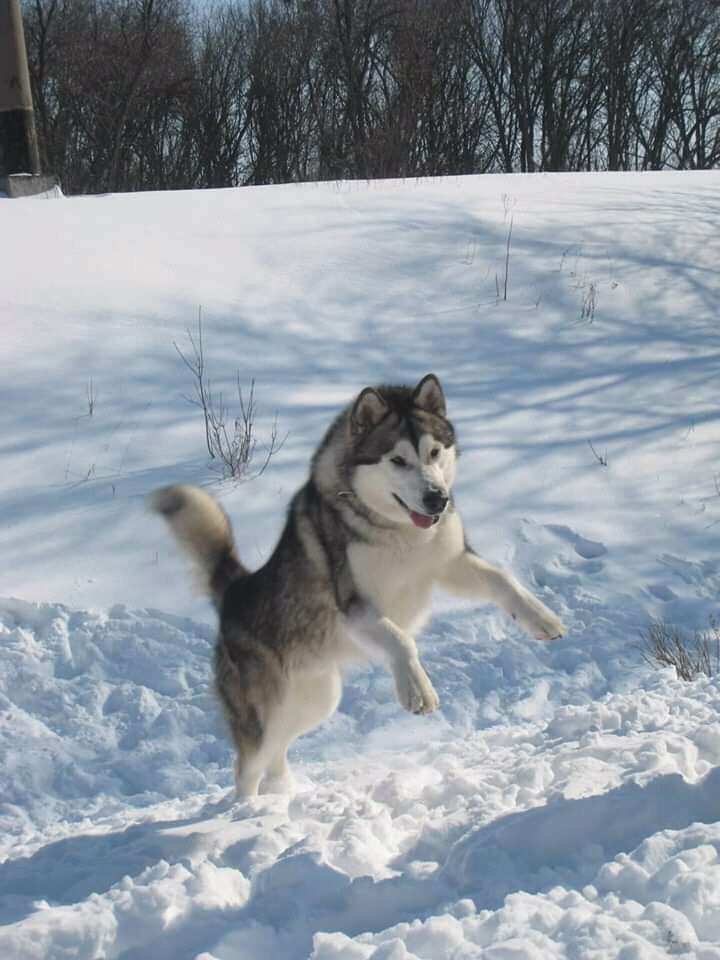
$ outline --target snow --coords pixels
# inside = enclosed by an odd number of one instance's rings
[[[720,590],[717,409],[720,173],[513,176],[343,183],[85,198],[0,200],[0,446],[0,770],[0,956],[16,960],[414,960],[650,960],[668,956],[720,960],[720,679],[685,681],[641,661],[638,631],[659,616],[690,631],[706,629]],[[568,636],[549,646],[526,638],[496,610],[440,597],[419,646],[442,703],[437,715],[419,718],[401,712],[389,676],[375,667],[349,675],[338,714],[291,750],[296,790],[238,803],[232,793],[230,746],[209,683],[215,619],[207,600],[193,593],[186,563],[142,500],[150,488],[176,481],[201,483],[219,497],[232,516],[243,560],[257,566],[271,551],[289,501],[330,418],[361,386],[385,380],[414,382],[431,370],[441,376],[462,449],[456,494],[471,543],[488,559],[511,569],[569,624]],[[262,476],[224,482],[208,461],[189,376],[172,343],[186,349],[200,309],[210,378],[229,397],[238,367],[244,386],[255,378],[261,448],[276,418],[285,442]],[[507,301],[502,299],[509,218],[513,222]]]

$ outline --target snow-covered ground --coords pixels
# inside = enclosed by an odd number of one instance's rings
[[[720,173],[517,176],[313,185],[70,199],[0,200],[0,564],[0,958],[101,960],[553,960],[652,960],[669,956],[720,960],[720,679],[682,681],[641,661],[638,632],[659,616],[692,632],[720,612],[720,407]],[[496,611],[440,597],[420,649],[442,702],[439,714],[420,719],[401,712],[388,676],[377,667],[349,675],[339,713],[293,748],[296,792],[238,803],[231,792],[230,747],[208,684],[215,619],[162,525],[144,511],[143,496],[159,484],[180,480],[208,485],[231,513],[243,559],[256,566],[268,555],[328,419],[361,387],[378,381],[415,381],[431,370],[442,379],[463,449],[456,495],[473,546],[489,559],[510,568],[565,619],[569,635],[548,647],[526,638]],[[255,379],[260,447],[276,420],[285,442],[263,475],[238,484],[220,480],[206,457],[201,416],[187,399],[194,385],[173,344],[186,349],[200,309],[209,377],[229,398],[237,369],[246,388]],[[512,223],[505,301],[506,244]]]

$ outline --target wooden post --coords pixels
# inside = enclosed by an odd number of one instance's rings
[[[0,0],[0,175],[29,174],[37,177],[40,173],[39,155],[35,128],[27,58],[19,0]]]

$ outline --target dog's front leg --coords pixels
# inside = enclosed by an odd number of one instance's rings
[[[557,616],[511,575],[489,564],[469,549],[465,549],[462,553],[454,558],[441,573],[438,579],[441,586],[456,595],[493,603],[499,606],[516,621],[530,635],[543,640],[557,639],[565,633],[565,627]]]
[[[370,653],[380,653],[387,662],[394,676],[398,700],[405,709],[416,714],[428,714],[439,707],[439,698],[420,660],[416,644],[413,638],[386,617],[368,612],[350,621],[353,633],[362,646],[368,647]]]

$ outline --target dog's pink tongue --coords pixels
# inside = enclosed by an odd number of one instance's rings
[[[434,521],[434,517],[418,513],[414,511],[410,511],[411,519],[415,526],[425,529],[431,527]]]

